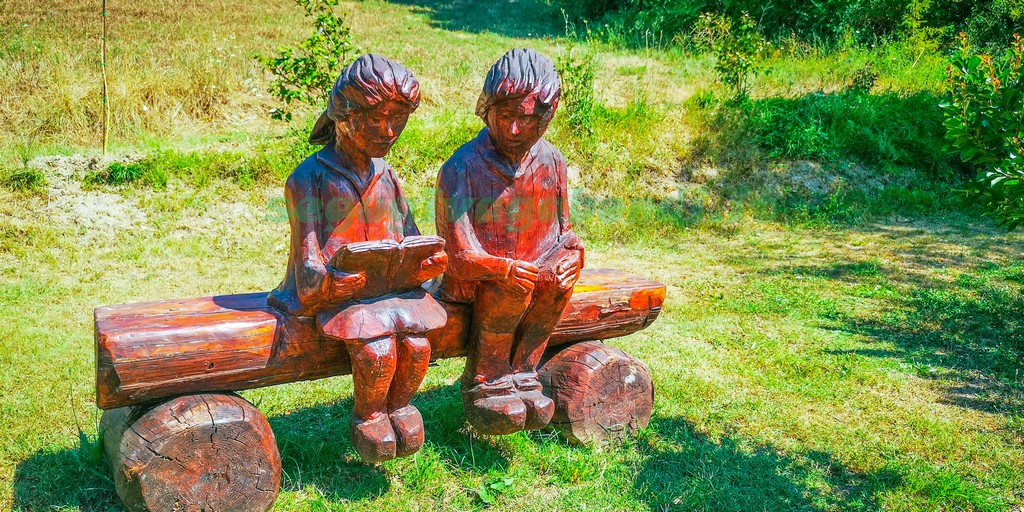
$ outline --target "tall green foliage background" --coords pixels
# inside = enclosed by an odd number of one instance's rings
[[[608,28],[610,35],[635,43],[661,46],[685,43],[701,15],[708,12],[737,17],[746,11],[756,20],[765,35],[772,38],[794,36],[800,40],[814,43],[847,40],[859,43],[871,43],[910,38],[924,31],[947,42],[952,41],[959,32],[966,32],[974,44],[1004,46],[1024,22],[1024,0],[969,0],[955,1],[913,0],[774,0],[769,2],[741,0],[561,0],[570,17],[590,20]]]

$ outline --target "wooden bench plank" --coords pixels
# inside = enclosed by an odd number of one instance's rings
[[[97,365],[97,405],[105,410],[187,393],[240,390],[350,373],[348,354],[342,344],[320,339],[311,319],[289,317],[266,305],[266,293],[242,294],[102,307],[95,310]],[[616,270],[584,269],[571,302],[552,337],[550,346],[585,340],[605,339],[630,334],[648,326],[657,316],[665,295],[665,285]],[[433,359],[463,356],[470,318],[468,305],[444,304],[450,319],[445,327],[429,333]]]

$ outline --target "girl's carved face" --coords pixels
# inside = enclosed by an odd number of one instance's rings
[[[397,100],[389,100],[365,110],[354,112],[344,119],[335,122],[337,146],[354,149],[372,158],[380,158],[385,157],[406,126],[409,117],[413,110],[412,106],[405,102]]]
[[[485,120],[493,142],[496,148],[504,155],[514,160],[521,158],[537,143],[546,131],[551,120],[557,104],[548,107],[540,102],[536,93],[522,97],[509,99],[496,104],[488,110]]]

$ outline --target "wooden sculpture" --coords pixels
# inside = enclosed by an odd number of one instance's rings
[[[445,309],[419,285],[443,272],[447,260],[440,237],[421,237],[392,169],[382,160],[396,141],[420,101],[419,84],[407,68],[385,58],[368,53],[344,68],[331,93],[328,106],[315,125],[309,141],[326,147],[301,163],[287,179],[285,195],[291,230],[291,243],[286,275],[280,286],[272,292],[267,302],[292,316],[315,317],[319,334],[348,348],[354,382],[354,408],[350,425],[353,446],[363,459],[374,462],[415,453],[424,442],[423,421],[419,411],[409,403],[424,377],[430,358],[430,346],[423,334],[446,324]]]
[[[354,381],[354,409],[350,424],[353,447],[364,460],[377,461],[413,453],[424,443],[422,416],[409,402],[421,382],[430,360],[467,356],[463,385],[467,417],[479,431],[494,434],[551,424],[573,442],[600,442],[646,427],[654,400],[651,374],[641,361],[599,341],[646,329],[658,316],[667,291],[661,283],[614,270],[582,270],[584,248],[569,226],[565,163],[557,151],[541,138],[558,104],[559,81],[549,60],[530,50],[513,50],[490,72],[477,110],[489,126],[448,161],[439,177],[438,237],[420,236],[392,170],[383,160],[419,101],[416,78],[399,64],[374,55],[363,56],[343,71],[309,141],[326,147],[302,163],[287,180],[286,193],[292,240],[285,278],[274,291],[100,307],[95,310],[96,388],[104,447],[118,495],[130,511],[173,510],[264,511],[272,507],[281,483],[281,460],[269,422],[260,411],[233,391],[352,373]],[[452,252],[452,270],[427,293],[424,284],[442,273],[449,262],[443,244]]]
[[[539,429],[550,423],[555,409],[537,377],[537,368],[551,333],[571,298],[573,287],[583,266],[583,244],[571,229],[565,159],[543,136],[557,108],[561,89],[559,78],[551,60],[530,49],[515,49],[505,54],[489,71],[475,111],[487,124],[476,138],[462,146],[441,168],[437,182],[436,219],[438,234],[446,239],[451,266],[440,282],[439,295],[445,300],[470,303],[473,311],[466,369],[462,378],[462,395],[468,421],[484,434],[505,434],[525,429]]]
[[[100,307],[95,310],[97,405],[106,411],[100,423],[121,427],[104,429],[104,444],[118,493],[131,511],[168,510],[164,504],[173,502],[213,510],[265,510],[273,500],[262,491],[270,488],[276,494],[280,479],[280,459],[275,443],[263,441],[269,428],[266,418],[254,406],[227,392],[348,374],[354,366],[345,347],[319,334],[315,319],[287,314],[268,304],[265,292]],[[557,409],[551,424],[572,441],[597,442],[619,437],[647,425],[654,397],[650,373],[641,362],[597,341],[628,335],[650,326],[659,315],[666,291],[664,284],[616,270],[583,270],[570,302],[550,339],[548,354],[539,376]],[[471,309],[467,304],[441,302],[448,315],[446,326],[427,332],[433,360],[467,355]],[[240,495],[252,498],[247,507],[232,508]],[[226,400],[239,404],[233,411],[216,404]],[[224,424],[235,424],[238,430],[219,430]]]

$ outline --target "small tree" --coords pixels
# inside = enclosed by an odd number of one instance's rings
[[[296,47],[290,46],[278,46],[277,55],[257,55],[256,59],[275,77],[271,85],[270,93],[285,103],[286,107],[272,110],[272,117],[279,120],[292,121],[290,107],[294,101],[318,108],[323,107],[340,72],[349,62],[349,55],[359,51],[354,47],[349,28],[345,26],[343,18],[333,12],[339,0],[295,0],[306,12],[308,17],[313,18],[313,33]]]
[[[698,20],[694,31],[695,40],[702,49],[711,51],[716,57],[715,67],[719,80],[730,89],[735,100],[741,100],[749,98],[750,78],[761,71],[759,61],[769,49],[769,44],[758,31],[756,21],[744,12],[737,22],[725,15],[705,12]]]
[[[961,33],[959,47],[953,52],[952,63],[948,68],[949,98],[941,105],[945,110],[947,149],[955,149],[963,161],[978,166],[979,170],[975,178],[965,189],[968,203],[978,204],[1001,224],[1012,230],[1024,221],[1024,118],[1024,43],[1018,33],[1009,49],[999,56],[974,53],[965,34]]]

